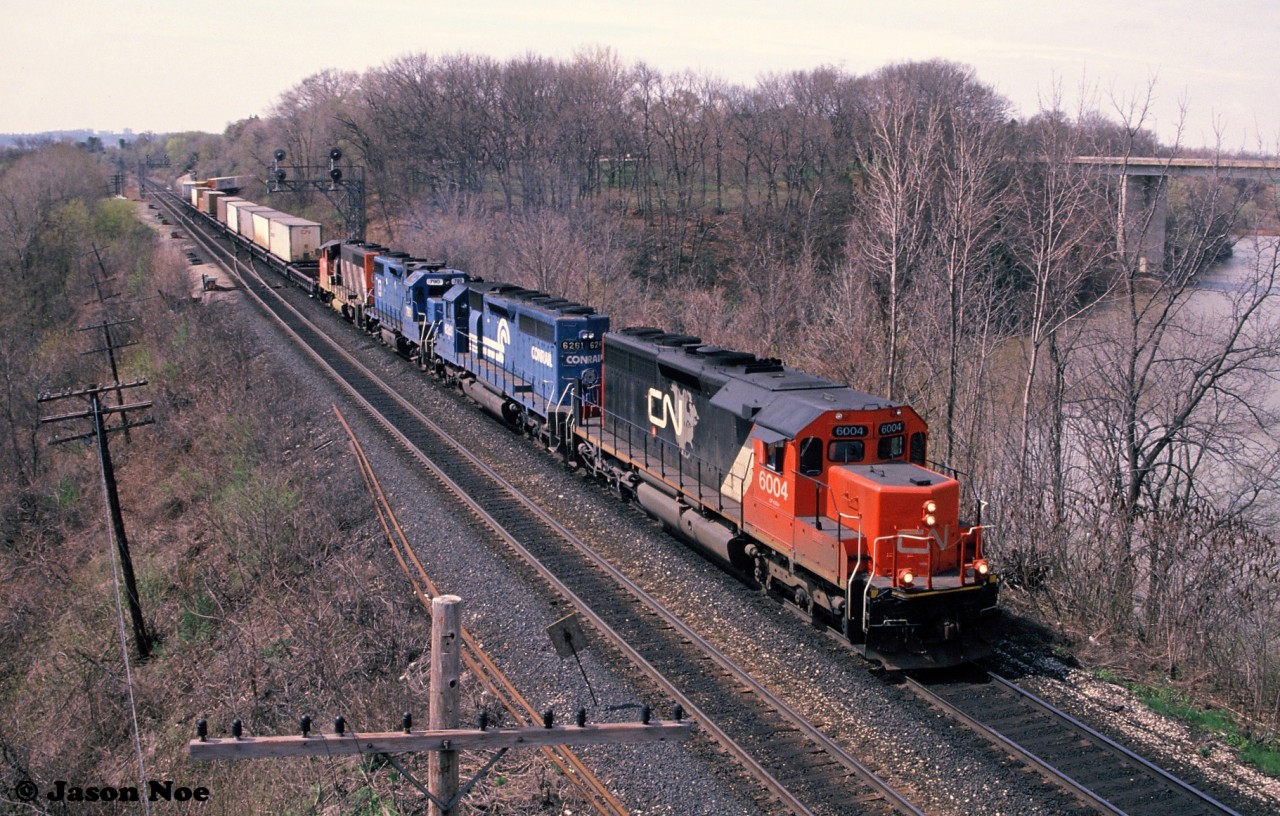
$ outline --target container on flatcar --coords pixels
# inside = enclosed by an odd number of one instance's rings
[[[265,205],[260,205],[254,202],[245,200],[244,201],[228,203],[227,222],[228,230],[251,241],[252,237],[252,212],[258,209],[266,209]]]
[[[226,197],[226,193],[219,191],[210,189],[200,190],[198,208],[201,212],[212,216],[216,216],[217,210],[217,203],[219,199]]]
[[[216,205],[217,209],[216,216],[217,221],[233,231],[228,222],[229,208],[234,203],[244,202],[244,199],[234,196],[227,195],[219,198]]]
[[[179,181],[178,186],[183,200],[194,206],[198,201],[198,197],[193,199],[193,191],[207,187],[206,182],[190,179]]]
[[[277,257],[291,263],[318,261],[318,254],[321,243],[321,225],[316,222],[282,213],[269,218],[269,251]]]
[[[252,212],[252,240],[254,244],[265,250],[270,250],[271,232],[271,219],[286,216],[278,210],[267,207]]]
[[[244,187],[245,177],[235,176],[227,176],[225,177],[214,177],[207,179],[204,183],[212,189],[226,193],[233,191],[238,191]]]

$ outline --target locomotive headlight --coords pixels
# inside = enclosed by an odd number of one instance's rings
[[[925,501],[924,508],[925,512],[931,514],[936,513],[938,507],[936,501],[932,500]]]
[[[910,569],[906,569],[899,572],[898,576],[899,584],[904,587],[908,588],[914,585],[915,578],[914,574]]]
[[[924,517],[924,522],[927,527],[932,527],[936,526],[937,519],[935,515],[931,514],[926,514]]]
[[[986,559],[978,559],[974,561],[973,567],[979,576],[985,576],[990,572],[990,568]]]

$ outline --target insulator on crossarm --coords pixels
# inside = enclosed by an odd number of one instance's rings
[[[198,739],[202,742],[206,741],[208,731],[207,726],[207,721],[202,718],[196,720],[196,732]]]
[[[335,718],[334,728],[336,735],[340,737],[344,735],[346,722],[345,724],[345,718],[340,715]]]
[[[242,721],[237,718],[233,720],[231,727],[231,732],[234,739],[240,739],[242,735]]]
[[[303,714],[300,718],[301,737],[308,737],[312,722],[310,716]]]
[[[576,723],[579,728],[585,727],[586,721],[586,708],[578,708],[576,716]]]
[[[544,727],[549,729],[553,727],[554,719],[554,709],[546,709],[542,715],[542,719]]]
[[[404,733],[409,734],[412,728],[412,717],[411,712],[405,711],[402,716],[402,725]]]
[[[650,706],[646,704],[641,708],[641,722],[646,725],[650,723],[652,715],[652,710]]]
[[[477,721],[478,729],[482,731],[487,730],[489,723],[489,716],[487,710],[481,709],[478,715]]]
[[[673,706],[672,713],[672,719],[677,722],[682,722],[685,716],[685,712],[681,704],[677,703]]]

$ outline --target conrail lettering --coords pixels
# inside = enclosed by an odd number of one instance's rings
[[[530,347],[531,356],[534,362],[539,363],[547,367],[553,367],[553,362],[551,352],[535,347]]]
[[[572,354],[564,356],[564,363],[567,365],[592,365],[602,363],[602,355],[598,354],[592,355],[585,355]]]

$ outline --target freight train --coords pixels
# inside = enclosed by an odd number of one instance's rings
[[[980,517],[962,521],[960,483],[927,464],[928,429],[912,407],[784,366],[780,361],[715,346],[695,337],[649,328],[611,329],[609,318],[584,305],[518,286],[486,282],[454,269],[373,244],[343,240],[321,242],[320,226],[241,199],[222,180],[186,181],[181,189],[190,211],[220,231],[241,251],[255,255],[349,320],[510,426],[538,438],[575,468],[583,468],[641,507],[678,537],[737,574],[802,609],[815,623],[836,628],[860,654],[894,669],[945,667],[990,653],[996,636],[998,580],[984,556]]]

